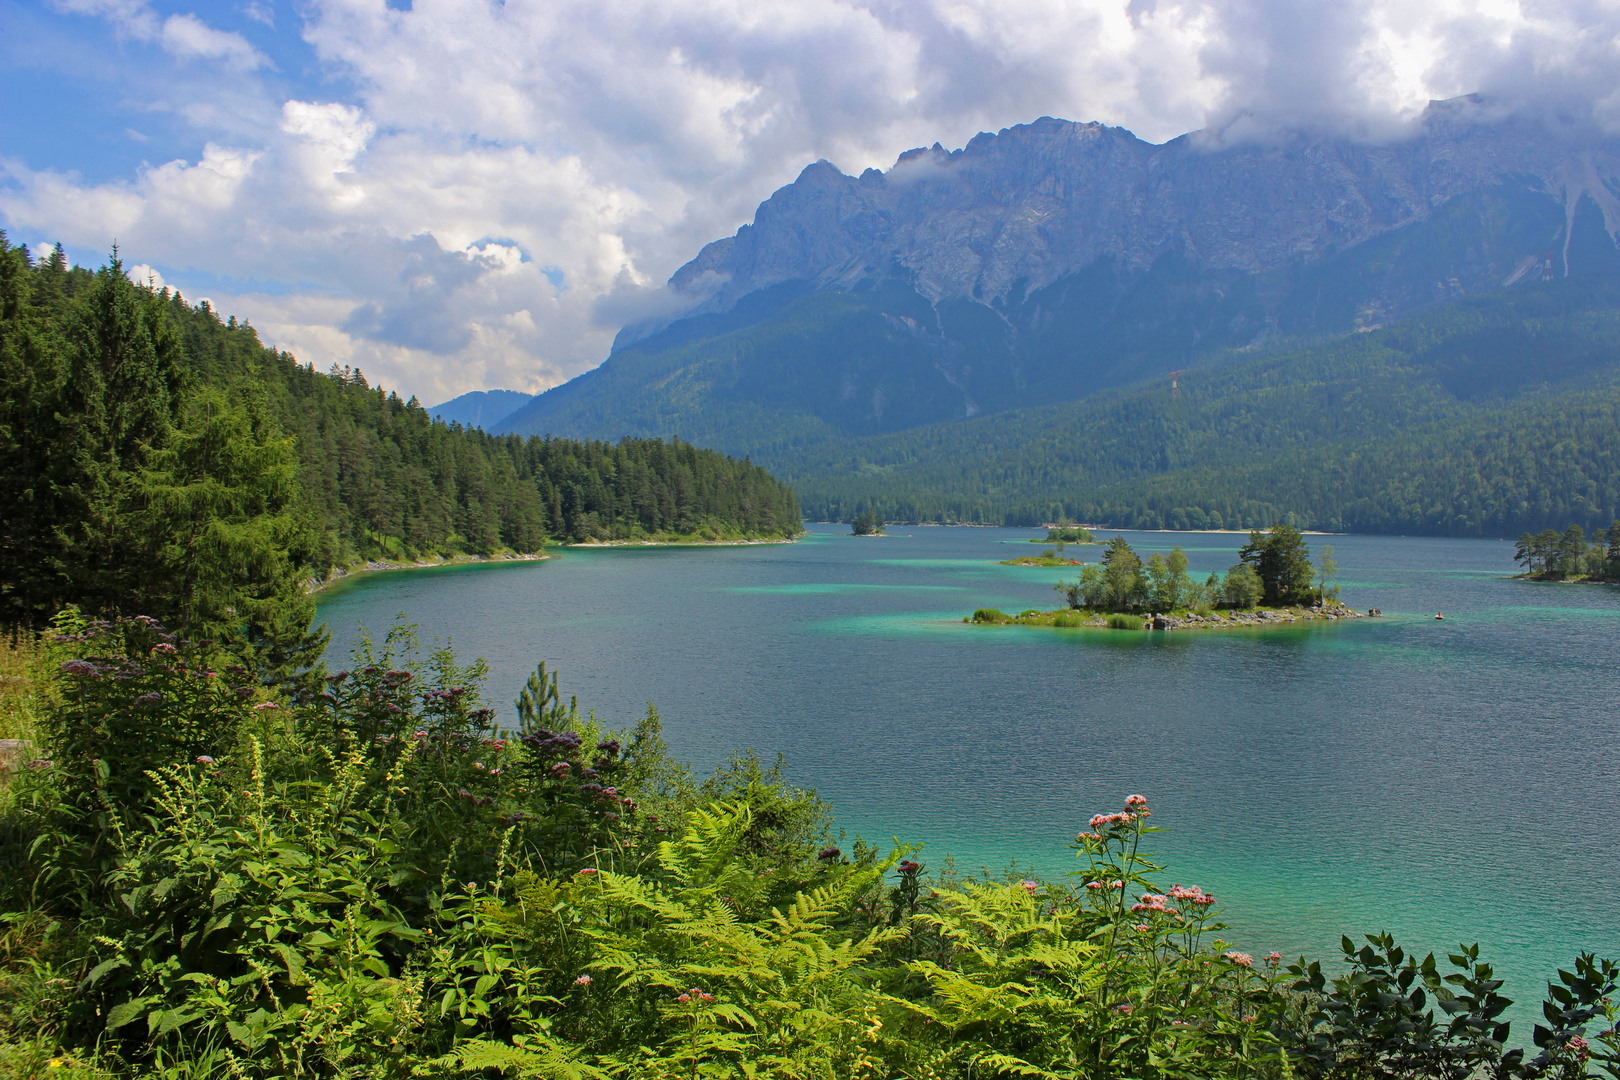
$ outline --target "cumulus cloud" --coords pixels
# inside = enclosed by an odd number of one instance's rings
[[[600,362],[619,326],[679,310],[662,282],[705,243],[734,231],[772,191],[822,156],[849,172],[890,166],[902,150],[936,141],[959,147],[976,133],[1050,115],[1120,124],[1155,142],[1211,124],[1230,134],[1282,125],[1329,126],[1379,139],[1412,119],[1430,99],[1481,90],[1582,123],[1620,127],[1620,12],[1601,0],[1345,0],[752,0],[417,0],[405,11],[376,0],[309,0],[299,8],[302,36],[334,89],[327,95],[257,89],[266,123],[208,132],[202,152],[96,184],[38,162],[0,161],[0,211],[13,225],[99,248],[116,236],[127,251],[183,285],[188,272],[279,284],[215,298],[251,319],[265,337],[317,364],[350,363],[427,400],[489,385],[541,390]],[[98,16],[185,64],[264,72],[270,62],[244,38],[186,14],[161,16],[144,0],[57,0],[58,9]],[[269,7],[250,2],[246,17],[268,22]]]

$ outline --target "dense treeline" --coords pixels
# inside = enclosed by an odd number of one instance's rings
[[[0,236],[0,505],[0,624],[39,626],[65,604],[100,613],[149,613],[215,640],[237,640],[239,657],[281,674],[313,666],[322,642],[306,631],[314,610],[303,594],[302,581],[361,559],[531,551],[555,540],[783,537],[799,532],[799,508],[792,492],[756,466],[674,441],[628,440],[616,444],[495,436],[434,422],[418,404],[369,385],[359,371],[319,372],[261,344],[253,328],[170,292],[131,283],[116,256],[97,273],[69,266],[60,248],[38,261]]]
[[[1076,872],[1053,882],[931,874],[906,846],[889,852],[834,841],[825,804],[744,756],[701,785],[665,752],[654,711],[630,732],[608,732],[570,705],[542,666],[517,702],[516,728],[501,728],[482,700],[478,666],[464,669],[448,651],[421,658],[407,627],[363,645],[318,694],[292,700],[209,666],[208,658],[151,621],[94,622],[64,615],[31,669],[30,706],[44,754],[0,789],[0,920],[0,1075],[88,1080],[376,1080],[451,1076],[603,1080],[875,1080],[1115,1080],[1580,1080],[1620,1070],[1616,963],[1584,954],[1552,983],[1527,1053],[1503,1015],[1511,1004],[1476,945],[1419,958],[1382,933],[1344,946],[1342,975],[1314,961],[1252,956],[1221,942],[1214,897],[1196,885],[1169,885],[1151,855],[1150,800],[1140,795],[1068,826]]]
[[[254,329],[172,294],[167,301],[199,378],[217,386],[253,372],[286,430],[298,437],[306,502],[323,522],[324,556],[332,565],[380,555],[402,556],[535,550],[545,541],[691,536],[708,539],[797,535],[800,517],[793,493],[758,467],[680,442],[649,439],[606,442],[495,436],[433,421],[419,404],[370,385],[361,372],[345,368],[321,373],[261,344]]]
[[[1589,537],[1580,525],[1572,525],[1562,532],[1549,528],[1536,534],[1522,533],[1516,543],[1514,561],[1524,567],[1525,576],[1546,580],[1620,581],[1620,520],[1615,520],[1607,530],[1599,530]]]
[[[1451,535],[1510,535],[1576,521],[1588,529],[1605,526],[1620,510],[1620,289],[1611,278],[1549,283],[1447,304],[1391,327],[1289,352],[1193,369],[1181,376],[1179,397],[1162,384],[1103,393],[1085,401],[846,442],[769,461],[795,484],[811,517],[847,519],[861,509],[895,520],[1034,524],[1068,518],[1122,528],[1255,528],[1282,520],[1302,528]]]

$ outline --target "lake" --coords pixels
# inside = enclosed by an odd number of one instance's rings
[[[1256,953],[1311,954],[1336,972],[1339,934],[1389,929],[1419,953],[1479,940],[1515,999],[1515,1041],[1523,1043],[1544,980],[1583,949],[1620,954],[1620,588],[1512,582],[1511,542],[1355,536],[1308,537],[1335,546],[1345,602],[1386,617],[1278,629],[1157,633],[963,625],[974,608],[1057,607],[1053,583],[1074,571],[1003,567],[996,560],[1040,552],[1026,529],[894,527],[887,538],[852,538],[842,526],[815,526],[801,543],[741,547],[566,549],[551,561],[370,574],[322,595],[319,605],[341,659],[363,625],[380,634],[402,612],[433,638],[489,661],[488,697],[510,723],[513,699],[538,660],[561,673],[561,692],[624,727],[655,703],[673,751],[705,770],[742,748],[787,756],[791,776],[828,799],[849,836],[925,843],[926,865],[951,857],[960,870],[1023,868],[1054,876],[1076,867],[1069,845],[1087,818],[1138,791],[1150,797],[1165,882],[1198,883],[1219,897],[1230,940]],[[1238,534],[1124,533],[1143,555],[1181,543],[1198,578],[1236,562]]]

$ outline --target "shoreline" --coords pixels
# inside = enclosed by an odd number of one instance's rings
[[[561,548],[653,547],[743,546],[796,543],[800,537],[787,538],[718,540],[669,540],[663,541],[641,540],[622,540],[573,542],[555,546]]]
[[[332,568],[324,578],[309,577],[303,582],[305,595],[319,594],[332,585],[357,576],[404,570],[431,569],[508,562],[532,562],[548,560],[557,557],[543,550],[539,552],[517,553],[500,553],[489,556],[463,555],[406,562],[385,559],[369,560],[362,564]],[[558,549],[577,548],[739,546],[792,543],[799,538],[764,539],[665,541],[628,540],[614,541],[593,541],[552,545]]]
[[[391,560],[370,560],[362,564],[332,568],[324,578],[310,577],[304,581],[305,595],[318,594],[334,584],[359,575],[404,570],[440,568],[491,563],[543,561],[554,557],[543,552],[530,553],[500,553],[490,556],[463,555],[405,563]]]
[[[1249,535],[1254,529],[1150,529],[1115,527],[1078,523],[1079,527],[1084,527],[1099,535],[1105,532],[1113,534],[1129,533],[1162,533],[1176,535],[1218,534]],[[1029,526],[979,523],[975,522],[910,522],[898,521],[886,521],[886,525],[914,528],[993,528],[1038,530],[1060,527],[1054,524],[1033,525]],[[1356,533],[1315,530],[1298,530],[1302,536],[1404,536],[1407,534]],[[1435,536],[1442,539],[1492,539],[1488,537],[1451,537]],[[814,521],[811,524],[842,525],[848,522]]]
[[[1206,617],[1191,612],[1181,615],[1143,615],[1129,612],[1113,613],[1084,613],[1068,609],[1059,609],[1026,615],[1005,615],[1000,619],[978,619],[978,612],[963,618],[962,623],[983,626],[1034,626],[1061,629],[1119,629],[1109,625],[1109,617],[1122,615],[1142,621],[1141,630],[1159,631],[1229,629],[1252,627],[1277,627],[1304,621],[1336,621],[1377,617],[1339,603],[1319,608],[1266,608],[1225,613],[1215,612]],[[1062,625],[1056,622],[1061,617],[1073,617],[1081,620]]]
[[[1540,584],[1561,585],[1608,585],[1615,586],[1620,585],[1620,579],[1582,577],[1574,579],[1568,578],[1553,579],[1538,575],[1522,574],[1510,575],[1508,580],[1521,581]]]

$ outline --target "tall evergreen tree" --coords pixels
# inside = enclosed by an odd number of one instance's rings
[[[1313,570],[1307,545],[1298,529],[1286,524],[1277,524],[1267,533],[1251,530],[1248,542],[1239,552],[1240,559],[1252,566],[1263,584],[1265,603],[1275,605],[1297,603],[1311,593]]]

